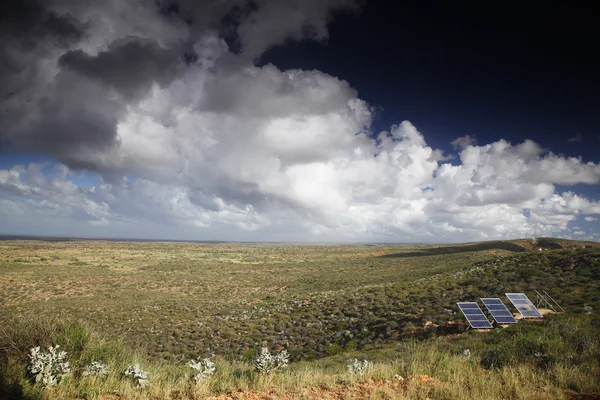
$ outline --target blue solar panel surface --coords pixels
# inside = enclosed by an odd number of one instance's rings
[[[542,315],[525,294],[521,293],[506,293],[507,298],[508,298],[519,312],[524,318],[542,318]]]
[[[489,329],[493,328],[491,324],[483,312],[478,305],[474,302],[458,302],[457,304],[467,319],[471,327],[475,329]]]
[[[496,322],[500,324],[504,324],[515,323],[517,322],[512,314],[505,305],[499,298],[480,298]]]

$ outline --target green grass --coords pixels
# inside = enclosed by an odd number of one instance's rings
[[[115,373],[106,383],[72,378],[57,393],[75,398],[94,398],[118,389],[129,398],[200,398],[237,389],[266,390],[270,384],[287,390],[357,381],[345,371],[346,358],[358,356],[376,360],[375,378],[427,374],[441,380],[443,385],[420,385],[410,382],[398,396],[453,398],[461,386],[470,398],[527,398],[526,391],[535,398],[546,392],[535,384],[557,392],[548,397],[562,397],[566,390],[578,392],[600,392],[592,377],[597,375],[597,343],[600,302],[600,251],[597,244],[541,238],[540,244],[563,249],[538,252],[530,241],[489,242],[447,246],[318,246],[168,243],[0,241],[0,324],[4,357],[2,372],[5,386],[22,392],[22,397],[39,398],[42,392],[26,382],[23,353],[32,346],[58,343],[73,354],[75,365],[80,367],[101,355],[115,367]],[[547,290],[567,311],[566,315],[547,319],[543,326],[527,323],[485,334],[474,332],[438,341],[439,336],[458,331],[447,323],[463,321],[455,302],[522,291],[535,298],[533,290]],[[288,372],[265,380],[253,373],[250,362],[262,344],[274,349],[285,348],[292,354],[291,376]],[[207,356],[218,357],[220,373],[203,387],[190,386],[188,359]],[[119,373],[136,359],[153,371],[153,387],[143,393],[120,381]],[[483,388],[489,373],[505,384]],[[517,383],[518,374],[532,375],[529,383]],[[466,361],[461,351],[470,348],[474,356]],[[18,342],[19,354],[10,341]]]

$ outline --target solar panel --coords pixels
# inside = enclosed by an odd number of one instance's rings
[[[522,293],[506,293],[506,295],[511,302],[519,312],[524,318],[542,318],[542,315],[529,299],[528,299],[526,295]]]
[[[480,298],[496,322],[500,324],[504,324],[515,323],[517,322],[512,314],[508,309],[504,303],[498,298]]]
[[[475,329],[489,329],[493,328],[489,321],[483,312],[478,305],[474,302],[457,302],[458,306],[467,319],[471,327]]]

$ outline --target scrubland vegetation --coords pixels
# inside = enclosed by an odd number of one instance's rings
[[[600,321],[600,249],[596,244],[554,240],[539,243],[554,250],[537,251],[529,240],[444,246],[316,246],[75,241],[60,242],[0,241],[0,369],[3,398],[93,399],[314,398],[421,398],[442,399],[571,398],[600,392]],[[516,325],[487,332],[464,331],[456,301],[473,301],[481,297],[503,297],[505,292],[525,292],[535,301],[535,290],[547,290],[568,312],[546,317],[543,322],[523,321]],[[40,346],[42,350],[58,344],[66,353],[71,373],[46,390],[28,371],[30,348]],[[263,347],[276,354],[283,350],[289,353],[289,366],[264,374],[255,365]],[[125,369],[134,366],[148,373],[146,386],[125,375]],[[84,373],[93,362],[107,364],[107,377]],[[199,372],[206,371],[205,360],[213,362],[214,371],[198,378]]]

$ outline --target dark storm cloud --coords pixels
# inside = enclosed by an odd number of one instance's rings
[[[332,12],[342,9],[358,10],[361,2],[357,0],[224,0],[220,1],[210,0],[182,0],[176,1],[168,0],[158,1],[160,13],[170,19],[178,19],[189,25],[191,42],[208,30],[218,31],[227,41],[232,51],[240,54],[250,60],[259,56],[270,47],[283,44],[288,39],[298,40],[307,39],[323,40],[328,37],[327,26]]]
[[[209,50],[197,48],[206,36],[222,38],[241,47],[229,55],[229,68],[233,74],[248,65],[266,49],[290,39],[323,39],[327,37],[326,25],[331,11],[355,5],[355,0],[221,0],[136,0],[125,2],[113,0],[71,2],[67,0],[26,1],[10,0],[0,4],[0,151],[36,152],[51,156],[73,168],[84,168],[102,172],[115,172],[114,156],[122,142],[118,132],[119,124],[126,118],[128,109],[147,96],[153,83],[165,87],[183,76],[185,69],[213,63]],[[224,47],[219,51],[230,52],[231,48]]]
[[[83,106],[81,100],[73,98],[75,93],[82,95],[80,88],[72,86],[73,81],[66,80],[59,73],[54,81],[47,78],[53,76],[52,65],[55,54],[66,51],[69,47],[84,38],[87,24],[79,21],[69,14],[59,14],[47,8],[48,3],[29,1],[10,1],[0,4],[0,89],[2,96],[0,103],[0,140],[3,144],[3,149],[15,151],[34,151],[59,157],[79,147],[90,139],[89,145],[93,146],[102,141],[102,146],[115,139],[114,128],[110,128],[111,124],[88,104]]]
[[[167,84],[177,76],[177,68],[182,66],[182,59],[175,50],[162,48],[154,41],[131,37],[119,40],[111,44],[107,50],[101,52],[96,56],[91,56],[81,50],[70,51],[60,57],[59,62],[60,66],[115,89],[129,99],[134,99],[145,93],[151,84],[155,82],[163,86]]]
[[[116,127],[123,105],[111,97],[107,89],[67,72],[60,72],[51,88],[43,95],[36,99],[36,103],[21,119],[14,122],[12,134],[9,138],[12,142],[12,149],[31,151],[48,154],[61,160],[69,167],[84,168],[96,170],[101,166],[94,162],[95,154],[118,146]]]
[[[61,14],[43,7],[41,3],[12,1],[1,6],[0,81],[2,96],[0,103],[0,141],[3,151],[36,152],[49,155],[60,160],[70,167],[100,170],[104,169],[103,154],[117,148],[120,143],[117,133],[117,125],[128,103],[145,95],[154,82],[165,86],[175,77],[182,60],[176,50],[162,48],[152,39],[130,37],[118,38],[104,50],[92,56],[77,47],[88,38],[84,30],[91,23],[77,20],[72,14]],[[115,91],[123,98],[114,98]],[[48,7],[53,3],[44,3]]]
[[[21,91],[26,90],[36,72],[35,59],[38,53],[47,52],[46,46],[65,48],[82,37],[84,24],[79,23],[71,15],[59,15],[42,7],[40,3],[30,0],[7,0],[0,3],[0,100],[16,96]]]
[[[35,47],[38,40],[51,37],[66,46],[71,39],[79,39],[83,33],[81,24],[70,15],[60,15],[50,10],[44,9],[41,3],[31,0],[5,0],[0,5],[0,34],[4,36],[12,36],[14,39],[19,40],[24,47]]]

